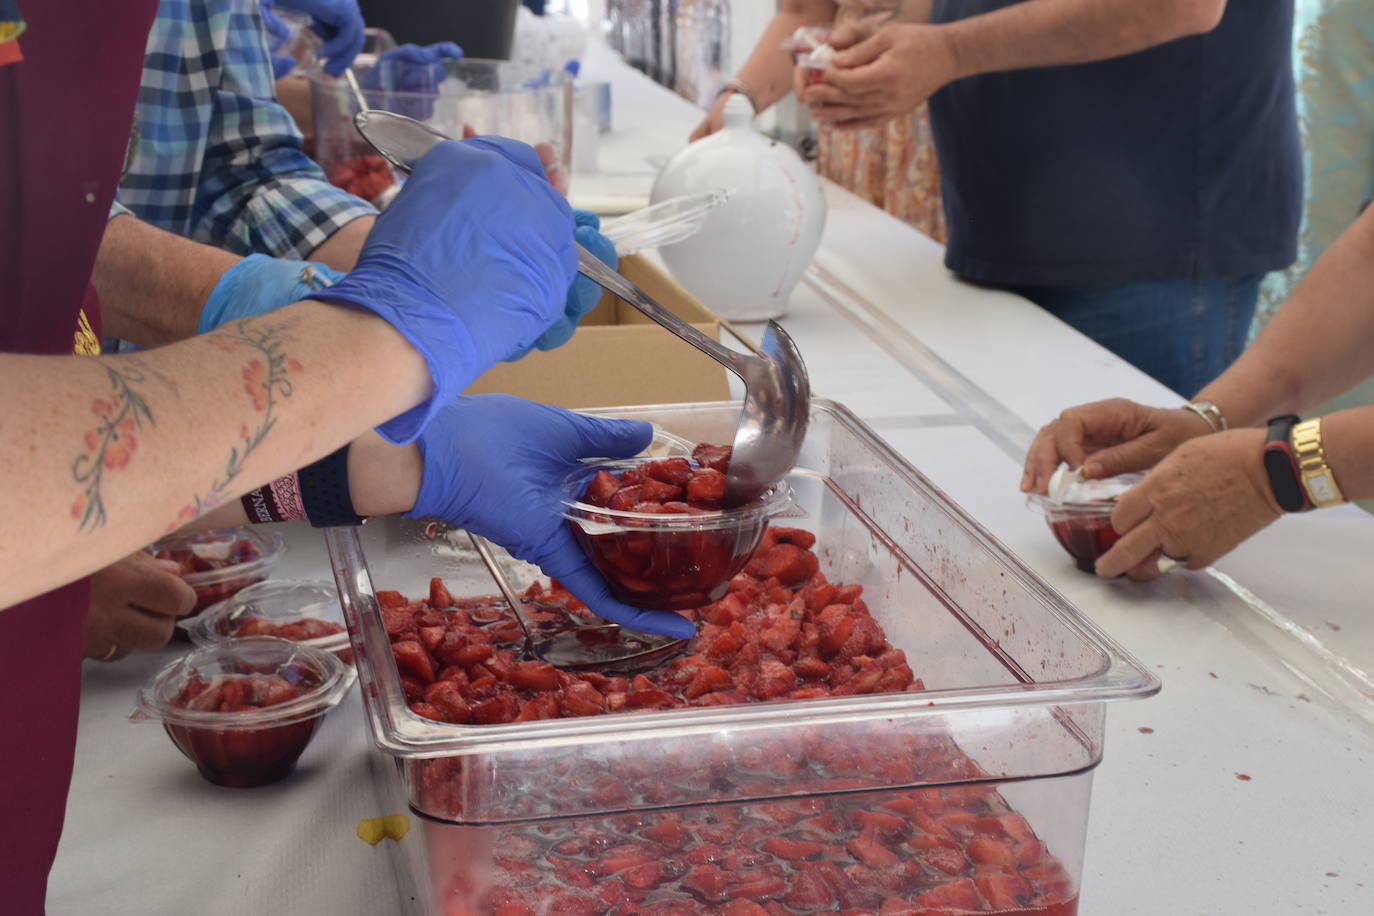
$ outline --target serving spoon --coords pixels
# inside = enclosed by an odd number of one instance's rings
[[[578,272],[606,290],[614,294],[675,335],[723,365],[743,381],[745,393],[728,466],[723,505],[734,508],[756,500],[793,468],[809,421],[810,386],[805,365],[791,337],[774,321],[769,321],[760,344],[753,355],[737,352],[706,336],[657,302],[582,246],[578,245]],[[426,124],[402,115],[378,110],[362,110],[353,120],[361,136],[395,167],[408,173],[430,148],[450,138]]]

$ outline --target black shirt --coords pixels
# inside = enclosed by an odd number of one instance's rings
[[[1293,0],[1231,0],[1218,27],[1208,34],[1180,39],[1142,52],[1097,63],[993,73],[954,81],[931,98],[931,115],[941,171],[949,237],[946,265],[963,277],[987,283],[1096,287],[1155,281],[1240,276],[1284,268],[1294,260],[1301,212],[1302,178],[1292,70]],[[935,0],[932,22],[946,22],[1005,7],[1024,0]]]

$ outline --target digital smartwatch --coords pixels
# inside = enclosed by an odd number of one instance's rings
[[[1263,462],[1275,500],[1284,512],[1301,512],[1314,508],[1301,479],[1297,460],[1290,439],[1293,426],[1301,421],[1297,415],[1288,414],[1271,418],[1268,422],[1268,432],[1263,451]]]

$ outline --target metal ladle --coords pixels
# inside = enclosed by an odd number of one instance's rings
[[[579,244],[578,249],[578,272],[603,288],[616,295],[689,344],[721,363],[744,382],[745,394],[727,473],[723,505],[740,507],[760,497],[794,467],[809,420],[809,381],[805,366],[793,341],[780,325],[770,320],[755,356],[736,352],[713,340],[666,309]],[[354,122],[361,135],[395,167],[408,173],[431,147],[450,138],[419,121],[389,112],[367,110],[355,115]]]
[[[487,539],[467,531],[470,541],[511,609],[524,635],[523,653],[564,669],[583,670],[595,669],[627,674],[651,668],[682,652],[687,647],[687,640],[641,633],[625,629],[615,624],[570,627],[557,631],[548,638],[535,640],[533,624],[525,617],[523,601],[505,576]]]

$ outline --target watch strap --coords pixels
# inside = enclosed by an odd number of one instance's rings
[[[1321,417],[1294,424],[1290,436],[1290,440],[1297,464],[1298,476],[1309,500],[1316,507],[1323,508],[1338,505],[1346,501],[1324,456],[1321,429]]]
[[[1298,463],[1290,439],[1291,431],[1300,418],[1291,414],[1271,418],[1268,422],[1268,431],[1263,450],[1263,462],[1272,492],[1279,507],[1286,512],[1299,512],[1314,508],[1300,479]]]

